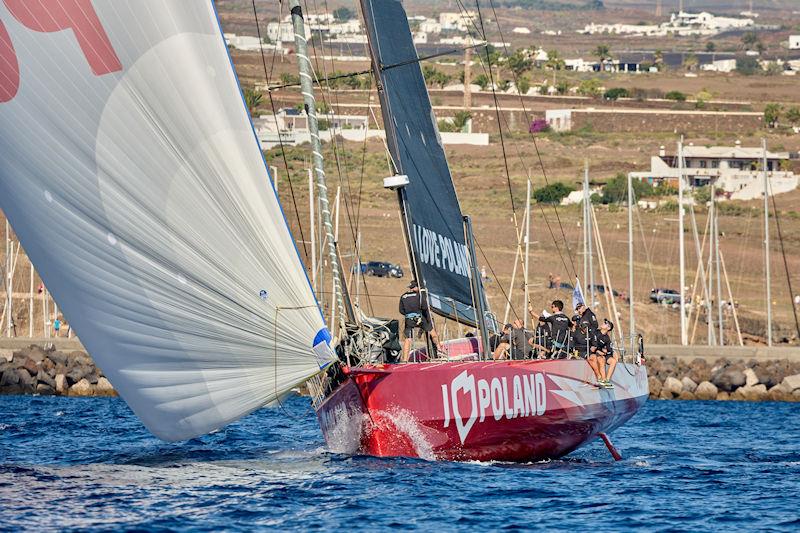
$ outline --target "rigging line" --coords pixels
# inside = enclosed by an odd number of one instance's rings
[[[571,250],[569,246],[559,214],[556,206],[554,205],[554,212],[565,243],[567,254],[573,270],[573,274],[577,275]],[[508,46],[505,40],[496,11],[493,0],[489,0],[489,2],[495,22],[496,23],[503,47],[507,57],[510,56]],[[535,135],[528,131],[530,136],[533,141],[534,146],[540,165],[545,183],[549,185],[544,165]],[[517,88],[517,94],[527,122],[530,123],[530,117],[521,94]],[[511,73],[516,87],[518,87],[518,78],[512,69]],[[485,33],[484,40],[486,40]]]
[[[793,313],[798,338],[800,338],[800,321],[798,321],[798,316],[796,307],[794,304],[794,293],[792,287],[788,263],[786,255],[780,222],[780,218],[775,199],[774,191],[771,199],[772,201],[773,211],[775,218],[777,232],[781,250],[782,257],[784,265],[789,293],[790,302]]]
[[[519,319],[519,316],[515,310],[509,296],[505,291],[500,283],[498,278],[488,257],[484,252],[476,236],[473,233],[473,239],[478,248],[479,252],[483,257],[486,264],[488,265],[493,278],[493,279],[497,280],[497,284],[506,302],[508,302],[510,306],[510,309],[516,319]]]
[[[388,65],[380,65],[380,70],[385,71],[439,57],[449,55],[469,49],[485,46],[488,43],[482,42],[477,43],[428,55]],[[327,76],[321,79],[317,78],[317,83],[320,87],[325,82],[354,77],[374,73],[372,68],[364,70],[345,73],[333,76]],[[268,91],[300,86],[300,82],[296,82],[277,85],[267,87]]]
[[[279,130],[278,133],[278,139],[281,155],[284,165],[293,205],[302,243],[306,263],[310,263],[309,255],[304,234],[302,221],[299,212],[293,186],[284,144]],[[270,75],[268,72],[259,23],[255,0],[252,0],[252,4],[257,33],[264,72],[267,84],[270,82]],[[268,91],[269,100],[273,115],[276,119],[276,128],[277,126],[277,115],[274,100],[270,91]],[[278,198],[278,192],[276,188],[275,193]]]
[[[539,207],[562,264],[569,275],[570,268],[564,259],[559,242],[556,238],[548,219],[547,215],[540,203]],[[559,224],[563,240],[567,249],[567,254],[572,267],[572,273],[577,277],[574,262],[560,218],[556,206],[554,206],[554,212]],[[532,140],[537,153],[545,184],[549,186],[549,181],[546,174],[544,166],[535,136],[528,132]],[[487,67],[479,53],[477,57],[485,74],[490,71],[491,69],[491,61],[488,61],[488,54],[487,54],[488,72]],[[514,145],[517,156],[526,172],[530,175],[529,167],[524,160],[518,148]],[[517,93],[527,120],[530,122],[530,117],[520,94]],[[480,35],[481,29],[478,29],[471,17],[464,17],[469,20]],[[466,10],[460,0],[456,0],[462,13]],[[509,124],[505,115],[501,115],[503,121],[510,130]],[[517,76],[511,72],[517,85]],[[507,56],[507,46],[503,40],[504,47]],[[485,42],[486,38],[484,33],[482,36]]]

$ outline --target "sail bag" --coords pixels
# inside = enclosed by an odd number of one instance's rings
[[[120,1],[116,0],[3,0],[0,4],[0,203],[27,253],[82,342],[119,393],[152,433],[165,440],[185,439],[210,432],[278,398],[317,373],[333,358],[328,334],[269,177],[242,98],[213,5],[205,0]]]

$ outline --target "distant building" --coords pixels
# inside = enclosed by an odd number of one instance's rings
[[[734,147],[716,146],[710,147],[689,145],[684,147],[684,174],[687,184],[693,187],[702,187],[713,183],[727,199],[747,200],[763,197],[763,153],[761,148],[741,147],[738,142]],[[680,173],[677,154],[667,155],[663,146],[657,156],[651,156],[651,170],[642,172],[630,172],[631,177],[655,185],[664,182],[676,187]],[[798,184],[798,176],[787,170],[782,170],[790,157],[789,152],[771,152],[767,151],[767,170],[771,193],[776,194],[794,190]]]
[[[627,34],[637,36],[666,36],[670,35],[689,36],[711,36],[727,31],[745,28],[753,26],[754,22],[751,18],[720,17],[707,12],[692,13],[682,12],[671,14],[670,21],[658,25],[614,24],[587,24],[583,30],[578,30],[578,33],[591,34]]]
[[[800,35],[791,35],[789,38],[789,49],[800,49]]]
[[[512,33],[524,35],[527,35],[531,33],[530,29],[526,27],[516,27],[512,29]]]

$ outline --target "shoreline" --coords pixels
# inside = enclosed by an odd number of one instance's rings
[[[650,399],[669,400],[765,401],[800,402],[800,358],[796,349],[779,348],[777,352],[788,357],[764,359],[764,348],[736,350],[743,355],[757,354],[761,357],[712,357],[713,347],[700,347],[704,355],[692,358],[685,352],[678,355],[650,355],[646,357]],[[76,339],[37,339],[38,343],[31,343],[31,339],[3,339],[14,343],[0,341],[0,395],[48,395],[81,397],[104,396],[117,396],[117,392]],[[8,345],[15,345],[18,349],[8,349]],[[664,347],[658,347],[654,352],[658,353]]]

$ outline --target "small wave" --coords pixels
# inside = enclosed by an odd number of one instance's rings
[[[390,420],[397,430],[406,436],[410,440],[413,447],[419,458],[430,461],[435,461],[436,459],[432,446],[427,440],[415,417],[410,413],[401,409],[388,410],[381,413]]]
[[[7,424],[0,424],[0,431],[3,431],[13,426]]]
[[[55,416],[60,417],[65,415],[64,411],[57,411],[55,414]]]

